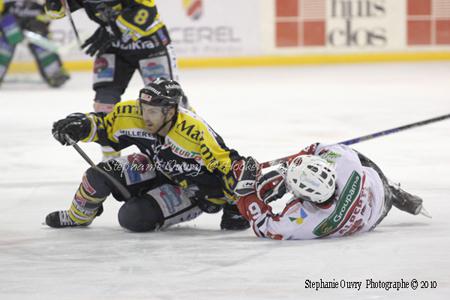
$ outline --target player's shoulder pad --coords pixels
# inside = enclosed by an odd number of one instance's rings
[[[114,115],[119,116],[140,116],[142,115],[141,111],[140,106],[137,100],[127,100],[129,101],[124,101],[117,103],[114,107],[113,111]]]
[[[199,142],[203,140],[203,133],[207,130],[208,126],[202,119],[193,112],[183,108],[179,108],[177,120],[175,126],[175,130],[181,135],[195,141]]]

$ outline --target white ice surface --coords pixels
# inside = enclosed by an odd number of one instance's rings
[[[203,215],[191,222],[157,233],[135,234],[124,231],[118,224],[116,214],[121,204],[110,198],[106,201],[104,214],[88,228],[57,230],[41,225],[47,213],[68,207],[83,172],[88,166],[73,149],[60,146],[50,135],[52,122],[72,112],[92,110],[91,74],[75,73],[72,80],[62,89],[49,89],[42,84],[7,81],[0,89],[0,163],[0,299],[318,299],[382,299],[387,298],[450,299],[450,120],[437,123],[355,145],[361,151],[378,163],[389,177],[402,183],[404,188],[423,197],[433,219],[409,215],[393,209],[390,214],[374,232],[346,238],[309,241],[276,241],[257,239],[250,230],[243,232],[220,232],[219,227],[220,215]],[[263,161],[294,153],[310,143],[320,141],[332,143],[412,122],[450,113],[450,63],[270,68],[231,70],[181,70],[181,81],[195,108],[225,140],[229,146]],[[435,289],[400,290],[365,289],[365,279],[388,281],[435,280],[439,286]],[[362,290],[341,289],[317,290],[304,288],[306,280],[364,281]],[[124,98],[134,98],[142,84],[136,76]],[[84,144],[83,148],[97,161],[100,157],[98,146]]]

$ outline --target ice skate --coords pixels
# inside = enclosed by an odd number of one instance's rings
[[[87,226],[92,222],[90,222],[83,224],[79,224],[74,221],[70,218],[69,213],[66,209],[62,211],[56,211],[51,213],[46,216],[45,223],[49,226],[55,228],[73,227],[80,226]]]
[[[431,219],[430,213],[423,207],[423,199],[415,195],[409,193],[400,188],[400,185],[394,184],[390,184],[389,187],[391,194],[392,200],[392,204],[397,208],[401,210],[409,213],[415,215],[421,214]]]

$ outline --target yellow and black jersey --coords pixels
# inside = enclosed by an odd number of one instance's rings
[[[193,184],[197,185],[200,189],[210,191],[209,196],[217,198],[224,195],[233,200],[231,188],[234,179],[231,168],[234,161],[241,158],[235,150],[228,149],[219,135],[204,121],[193,112],[179,107],[176,121],[166,136],[162,137],[151,134],[147,131],[138,102],[134,101],[119,102],[112,112],[106,115],[96,114],[88,114],[92,124],[90,135],[82,141],[87,142],[96,142],[102,145],[108,145],[118,151],[132,145],[137,146],[141,152],[147,154],[152,160],[157,170],[171,180],[184,188]]]
[[[102,26],[106,26],[111,20],[111,11],[113,11],[116,26],[120,29],[123,41],[132,40],[132,41],[143,40],[152,37],[157,38],[160,43],[165,45],[170,42],[168,33],[164,23],[161,20],[154,0],[112,0],[108,1],[88,0],[67,0],[71,11],[75,11],[81,8],[84,8],[89,18]],[[46,5],[47,14],[53,18],[61,18],[65,16],[64,8],[62,6],[49,8],[49,5]]]

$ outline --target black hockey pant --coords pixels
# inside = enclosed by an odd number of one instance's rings
[[[156,78],[161,77],[168,79],[178,80],[176,61],[175,55],[171,44],[157,49],[137,50],[123,50],[115,48],[111,48],[105,53],[95,58],[94,66],[94,79],[93,88],[96,92],[95,99],[95,103],[108,104],[115,104],[121,101],[121,96],[125,91],[135,71],[139,71],[145,85],[153,82]]]
[[[199,199],[190,190],[181,188],[172,184],[162,177],[157,176],[147,156],[142,154],[134,154],[99,163],[98,167],[123,185],[131,195],[130,199],[124,197],[110,179],[96,169],[91,167],[85,173],[81,184],[75,195],[71,208],[71,214],[79,224],[91,222],[95,216],[101,215],[102,209],[102,203],[111,193],[117,201],[125,201],[119,211],[118,217],[120,225],[129,230],[137,232],[150,231],[193,219],[203,212],[211,212],[211,206],[217,206],[205,200]],[[87,210],[90,214],[84,214]]]

